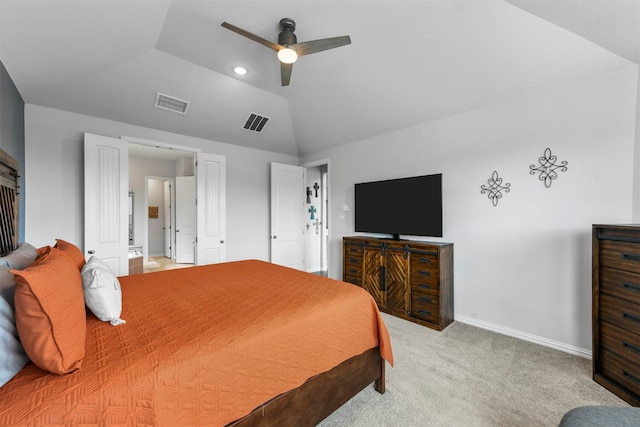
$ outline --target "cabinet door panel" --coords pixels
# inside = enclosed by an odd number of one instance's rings
[[[386,257],[385,279],[386,299],[386,307],[390,309],[395,309],[405,313],[408,311],[409,301],[408,302],[409,294],[407,288],[408,261],[404,253],[391,252],[387,252]]]
[[[363,288],[372,295],[379,306],[385,306],[384,292],[380,288],[380,273],[382,265],[381,260],[381,253],[380,249],[374,248],[365,248],[364,253],[364,270],[363,275],[364,277]]]

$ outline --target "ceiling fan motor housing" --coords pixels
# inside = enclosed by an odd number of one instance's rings
[[[280,20],[280,25],[283,31],[279,35],[278,40],[278,44],[283,45],[292,45],[297,43],[297,38],[294,33],[295,29],[295,21],[290,18],[284,18]]]

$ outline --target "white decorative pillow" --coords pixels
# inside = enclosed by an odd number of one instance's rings
[[[97,318],[103,321],[108,321],[114,326],[126,323],[124,320],[120,319],[122,308],[122,293],[118,279],[105,262],[93,255],[81,269],[81,273],[84,292],[84,299],[87,306]]]

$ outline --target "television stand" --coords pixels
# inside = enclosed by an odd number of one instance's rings
[[[394,240],[360,236],[343,237],[343,281],[360,286],[372,295],[381,311],[438,330],[442,330],[453,321],[453,243],[428,242],[405,240],[395,240],[398,235],[394,235]]]

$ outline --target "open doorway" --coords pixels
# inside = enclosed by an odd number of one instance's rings
[[[329,160],[326,159],[302,165],[306,171],[305,175],[306,205],[304,221],[306,232],[306,268],[308,272],[321,275],[328,276],[329,268],[328,256],[329,246],[329,203],[330,198],[329,189]]]
[[[131,235],[129,253],[131,266],[131,257],[140,257],[132,261],[135,265],[140,264],[140,268],[131,274],[144,273],[193,265],[193,258],[184,264],[176,263],[176,180],[189,175],[193,180],[194,170],[194,152],[151,146],[147,144],[129,143],[129,183],[130,191],[133,195],[133,220],[129,230]],[[189,250],[193,253],[193,244]],[[195,210],[195,202],[191,212]]]

